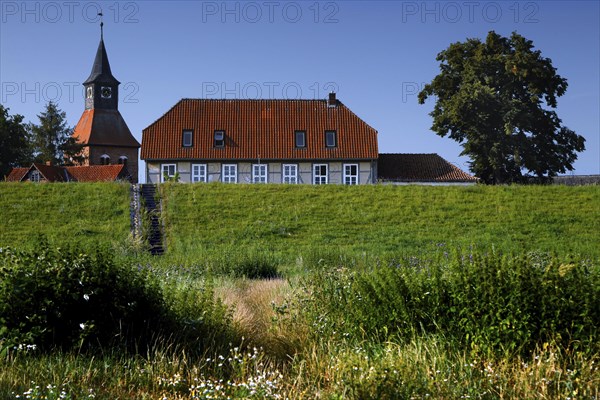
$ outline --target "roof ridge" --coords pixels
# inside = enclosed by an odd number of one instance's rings
[[[221,98],[193,98],[188,97],[180,99],[180,101],[187,100],[192,100],[215,101],[312,101],[327,102],[327,99],[292,99],[278,98],[262,99],[264,98],[258,99],[243,99]],[[342,102],[338,100],[339,104]]]

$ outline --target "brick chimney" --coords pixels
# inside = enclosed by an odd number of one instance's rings
[[[338,102],[336,98],[336,93],[334,92],[330,92],[329,95],[327,105],[329,107],[337,107],[337,104]]]

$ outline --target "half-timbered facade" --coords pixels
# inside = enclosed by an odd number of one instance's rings
[[[156,121],[143,130],[141,159],[146,161],[146,183],[158,183],[177,176],[181,182],[269,183],[310,184],[369,184],[377,181],[377,132],[342,103],[332,93],[327,100],[243,100],[183,99]]]

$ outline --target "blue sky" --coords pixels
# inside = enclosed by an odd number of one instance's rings
[[[564,124],[586,138],[586,149],[575,164],[577,174],[600,174],[600,9],[598,1],[467,1],[433,2],[411,1],[107,1],[5,1],[0,2],[0,101],[14,113],[23,114],[26,121],[36,122],[47,101],[53,100],[66,112],[69,125],[74,127],[84,109],[82,82],[88,77],[99,40],[98,9],[104,12],[104,38],[113,74],[121,83],[119,108],[134,135],[140,142],[142,130],[166,112],[181,98],[325,98],[330,90],[335,90],[340,100],[379,132],[379,152],[437,153],[467,171],[467,158],[458,156],[462,148],[455,142],[430,132],[433,98],[423,105],[417,103],[417,91],[438,73],[436,55],[451,43],[474,37],[484,38],[491,29],[507,37],[514,30],[529,39],[569,82],[567,93],[559,99],[557,111]]]

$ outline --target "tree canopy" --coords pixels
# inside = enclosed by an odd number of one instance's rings
[[[66,113],[60,110],[55,103],[49,102],[46,106],[45,111],[38,115],[39,125],[33,124],[28,125],[31,133],[35,161],[40,162],[50,162],[54,165],[63,165],[67,160],[78,159],[81,151],[81,147],[71,135],[73,130],[67,126],[66,119]]]
[[[470,170],[484,182],[493,184],[502,183],[523,182],[532,176],[543,179],[571,170],[579,152],[585,150],[585,139],[564,126],[554,110],[557,106],[557,98],[563,95],[567,88],[567,80],[558,75],[549,58],[544,58],[539,50],[534,50],[533,42],[514,32],[508,39],[490,31],[484,43],[478,38],[452,44],[437,56],[441,71],[419,94],[418,100],[422,105],[429,96],[437,97],[436,105],[430,114],[433,118],[432,130],[441,137],[447,136],[460,143],[464,149],[461,154],[471,158]]]
[[[0,104],[0,180],[9,173],[12,168],[16,166],[24,165],[31,162],[32,157],[29,134],[26,129],[26,125],[22,122],[24,117],[18,114],[13,115],[9,115],[9,109]]]

